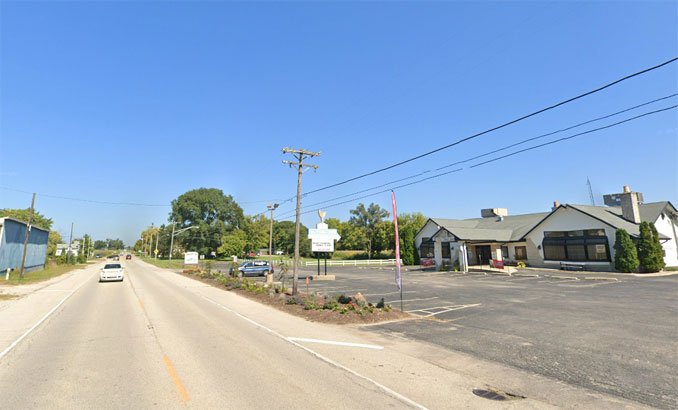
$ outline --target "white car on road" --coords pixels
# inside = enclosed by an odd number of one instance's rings
[[[124,277],[124,273],[123,268],[120,263],[109,263],[102,268],[100,272],[100,282],[107,281],[113,281],[111,280],[119,281],[123,281]]]

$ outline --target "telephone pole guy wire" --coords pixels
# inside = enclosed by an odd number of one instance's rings
[[[303,163],[304,159],[321,155],[321,152],[312,152],[301,149],[283,148],[282,153],[292,153],[297,162],[284,160],[283,163],[288,164],[290,168],[297,168],[298,174],[298,179],[296,201],[296,213],[295,236],[294,261],[293,268],[293,294],[296,295],[298,290],[298,265],[299,261],[300,221],[301,193],[301,188],[302,174],[312,168],[316,171],[318,166]]]

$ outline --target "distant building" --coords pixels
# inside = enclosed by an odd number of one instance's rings
[[[0,219],[0,271],[4,271],[8,269],[16,269],[20,267],[23,254],[27,222],[8,217],[4,217]],[[26,271],[38,270],[44,268],[47,252],[49,230],[35,226],[31,226],[28,239],[24,269]]]
[[[68,252],[69,246],[69,244],[57,244],[57,247],[55,252],[55,256],[60,257],[64,252]],[[73,241],[71,245],[70,246],[70,252],[72,256],[77,257],[80,249],[80,242],[78,241]]]
[[[642,194],[630,191],[626,185],[622,193],[605,196],[605,203],[612,206],[600,206],[561,204],[555,202],[551,212],[510,216],[505,208],[482,209],[480,218],[462,220],[431,218],[415,236],[415,243],[422,259],[427,259],[439,267],[443,265],[456,266],[490,265],[490,261],[500,261],[511,264],[523,261],[529,266],[542,267],[558,267],[569,264],[575,264],[589,270],[614,271],[615,229],[624,228],[634,240],[639,238],[639,223],[645,221],[654,223],[659,234],[666,266],[678,266],[678,210],[668,201],[649,203],[642,203]]]

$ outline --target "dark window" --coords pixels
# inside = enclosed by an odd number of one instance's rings
[[[448,259],[451,257],[450,248],[450,243],[448,242],[444,242],[440,245],[442,245],[442,258],[444,258]]]
[[[543,248],[544,250],[544,258],[547,260],[566,260],[565,245],[550,245],[544,244]]]
[[[423,238],[422,242],[420,246],[420,257],[423,258],[433,258],[434,256],[434,242],[429,239],[431,238]]]
[[[555,232],[544,232],[544,239],[542,243],[545,260],[576,261],[610,261],[608,240],[604,229],[589,229],[587,230],[582,230]]]
[[[515,248],[516,258],[514,259],[519,260],[526,260],[527,258],[527,254],[526,247],[524,246],[516,246]]]
[[[501,247],[502,257],[504,259],[508,259],[509,257],[509,253],[508,248],[507,246],[503,246]]]

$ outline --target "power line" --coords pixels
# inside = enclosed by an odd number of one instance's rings
[[[361,190],[337,197],[301,207],[303,209],[320,205],[340,199],[387,186],[408,179],[414,178],[433,171],[437,171],[474,160],[486,156],[532,141],[563,132],[588,124],[602,120],[661,101],[678,96],[678,92],[670,95],[658,98],[609,114],[589,120],[551,132],[519,141],[515,143],[472,157],[446,165],[432,170],[428,170],[396,180]],[[289,210],[282,213],[281,218],[286,218],[293,211]]]
[[[632,121],[651,115],[667,111],[678,108],[678,104],[648,112],[614,123],[568,136],[552,141],[530,147],[502,156],[485,161],[471,166],[465,169],[474,168],[525,152],[571,139],[579,136],[588,134],[610,128]],[[397,189],[413,185],[446,175],[460,171],[466,168],[457,168],[457,169],[438,174],[412,182],[359,197],[353,198],[349,200],[325,206],[324,209],[341,205]],[[313,210],[300,213],[303,214],[308,214],[316,211]],[[289,219],[289,217],[279,219]]]
[[[139,203],[119,202],[115,202],[95,200],[69,197],[46,194],[42,193],[38,193],[41,197],[45,197],[59,199],[83,202],[103,204],[116,205],[140,206],[155,207],[165,207],[172,206],[169,204],[151,204]],[[2,186],[0,186],[0,189],[17,192],[31,194],[31,192]]]
[[[495,131],[558,107],[606,89],[627,80],[654,70],[674,62],[678,60],[678,56],[667,61],[626,76],[592,90],[549,106],[489,129],[458,140],[454,142],[419,155],[373,171],[313,190],[305,193],[304,196],[348,183],[356,180],[382,172],[405,164],[449,148],[491,132]]]

